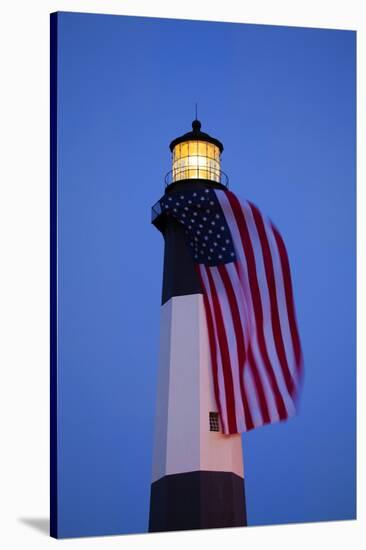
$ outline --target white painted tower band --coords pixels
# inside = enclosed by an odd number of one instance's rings
[[[209,412],[218,412],[214,394],[206,319],[202,294],[171,297],[161,308],[160,347],[154,445],[152,482],[168,475],[197,471],[230,472],[244,478],[241,434],[225,435],[218,431],[210,431]]]

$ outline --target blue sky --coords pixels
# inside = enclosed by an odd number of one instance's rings
[[[248,517],[249,525],[346,519],[355,518],[355,88],[355,32],[327,30],[98,15],[63,13],[59,14],[59,174],[58,178],[59,236],[59,494],[60,536],[72,536],[142,532],[147,531],[158,352],[163,250],[162,237],[150,223],[150,207],[163,195],[163,177],[170,168],[169,141],[190,129],[196,101],[203,129],[225,143],[221,167],[229,175],[231,191],[256,203],[279,227],[287,246],[291,264],[297,312],[305,359],[305,381],[299,416],[286,423],[260,428],[243,437]]]

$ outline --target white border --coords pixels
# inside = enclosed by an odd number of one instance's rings
[[[22,548],[41,550],[50,545],[85,546],[89,548],[119,546],[139,548],[164,548],[206,545],[216,548],[303,548],[361,548],[361,533],[365,531],[365,475],[364,396],[360,388],[366,388],[364,332],[365,322],[364,303],[365,295],[361,281],[366,281],[365,256],[364,182],[366,145],[365,140],[365,22],[361,1],[260,1],[226,0],[222,2],[206,0],[163,1],[135,0],[87,0],[17,1],[2,3],[0,23],[0,134],[1,138],[0,183],[0,237],[1,241],[0,272],[0,363],[1,367],[0,402],[1,433],[0,504],[0,544],[7,550]],[[92,538],[54,541],[18,519],[46,517],[48,513],[48,319],[49,308],[48,255],[49,115],[48,83],[49,77],[49,13],[56,10],[255,23],[347,29],[358,30],[358,129],[358,330],[358,521],[309,524],[166,534]]]

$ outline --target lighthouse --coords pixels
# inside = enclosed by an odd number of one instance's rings
[[[207,528],[246,526],[246,516],[242,441],[240,433],[227,435],[223,433],[218,405],[216,401],[212,373],[208,330],[203,298],[202,284],[195,268],[195,263],[187,242],[184,225],[164,214],[158,202],[152,210],[152,223],[162,233],[164,240],[164,259],[160,324],[160,345],[158,371],[149,525],[149,532]],[[170,142],[173,169],[166,175],[165,199],[179,196],[179,192],[212,189],[226,189],[228,178],[221,169],[221,159],[223,144],[217,139],[202,131],[200,122],[196,119],[192,124],[192,130]]]

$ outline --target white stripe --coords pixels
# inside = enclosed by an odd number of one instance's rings
[[[199,264],[199,267],[204,286],[206,291],[206,295],[208,299],[211,315],[213,321],[214,335],[215,344],[216,348],[217,366],[217,373],[219,396],[222,417],[223,431],[228,434],[228,427],[229,425],[228,420],[226,398],[225,387],[221,357],[220,350],[218,344],[217,330],[214,313],[212,299],[209,282],[207,277],[206,268],[203,264]]]
[[[242,243],[240,234],[235,217],[228,199],[225,193],[221,191],[215,191],[222,208],[232,236],[233,241],[236,246],[238,264],[241,272],[240,277],[244,294],[246,298],[246,304],[248,313],[248,317],[250,321],[250,330],[251,336],[250,341],[254,358],[262,385],[270,418],[273,423],[279,420],[275,398],[271,386],[268,374],[264,365],[261,352],[259,348],[255,317],[255,312],[249,283],[248,270],[246,262],[246,258]]]
[[[244,332],[245,348],[247,349],[251,336],[250,327],[249,314],[247,304],[247,300],[244,293],[243,286],[241,282],[236,268],[235,267],[234,263],[225,264],[226,270],[229,276],[232,285],[240,316],[241,324]]]
[[[237,351],[237,343],[234,326],[234,322],[232,316],[229,302],[228,301],[226,290],[220,274],[216,267],[210,268],[214,282],[218,300],[221,309],[226,336],[227,340],[231,366],[230,370],[232,374],[233,383],[234,399],[235,412],[238,431],[246,431],[245,418],[240,387],[240,369]]]
[[[237,271],[233,263],[226,264],[226,270],[228,271],[235,295],[235,299],[237,303],[239,311],[242,326],[244,330],[245,346],[246,361],[243,367],[243,383],[245,391],[245,395],[248,401],[248,407],[250,410],[255,427],[263,425],[263,420],[259,401],[257,395],[257,391],[251,371],[251,367],[248,360],[248,343],[252,339],[249,328],[247,305],[245,299],[242,285],[239,278]],[[275,419],[279,419],[277,415]]]
[[[244,252],[242,248],[240,233],[236,223],[235,216],[226,195],[223,191],[216,191],[217,197],[223,211],[226,221],[228,224],[235,250],[239,259],[244,263],[243,267],[245,271],[245,276],[241,282],[241,287],[245,298],[245,302],[247,305],[252,304],[252,300]],[[255,316],[253,319],[253,306],[247,308],[248,312],[248,321],[250,325],[247,330],[253,334],[255,331]]]
[[[248,406],[251,413],[254,426],[257,427],[262,426],[264,423],[258,398],[255,384],[250,366],[247,360],[244,370],[244,382],[245,390],[248,401]]]
[[[262,216],[267,237],[271,253],[274,270],[277,300],[281,328],[288,365],[294,381],[297,386],[299,382],[298,377],[295,354],[291,333],[286,298],[282,268],[278,249],[274,234],[271,226],[266,219]]]
[[[278,387],[283,399],[288,415],[294,414],[294,403],[287,389],[284,374],[277,352],[275,345],[275,340],[271,318],[270,300],[263,256],[262,247],[252,211],[248,203],[241,203],[242,211],[246,220],[253,251],[254,252],[257,278],[259,286],[263,313],[263,324],[266,346]]]
[[[259,345],[257,334],[251,342],[254,361],[259,375],[261,380],[266,401],[269,415],[271,422],[275,422],[280,420],[276,402],[275,394],[272,388],[269,376],[267,372]]]

